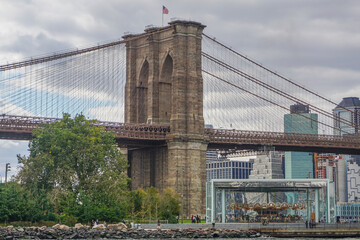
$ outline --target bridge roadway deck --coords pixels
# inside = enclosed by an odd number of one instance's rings
[[[294,151],[326,153],[351,154],[360,154],[360,136],[342,136],[324,135],[304,134],[290,133],[270,132],[250,131],[219,129],[207,129],[205,131],[206,138],[209,143],[209,148],[226,150],[233,149],[260,149],[264,146],[271,146],[280,151]],[[170,132],[170,127],[167,125],[129,124],[113,122],[99,122],[95,125],[103,126],[106,131],[112,131],[116,134],[117,142],[122,145],[137,147],[166,145],[166,137]],[[9,115],[0,115],[0,139],[25,140],[30,140],[32,137],[32,131],[37,128],[42,126],[42,124],[48,124],[61,120],[56,118],[34,117],[29,117]]]

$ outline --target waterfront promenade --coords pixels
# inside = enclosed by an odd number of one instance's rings
[[[323,223],[318,224],[315,228],[306,228],[305,224],[301,223],[270,223],[267,225],[263,225],[260,223],[228,223],[224,224],[220,223],[216,223],[215,226],[216,229],[221,229],[254,230],[261,233],[263,236],[280,237],[285,238],[294,237],[292,238],[301,237],[317,237],[322,238],[335,237],[339,238],[348,237],[360,237],[360,223],[333,224]],[[183,229],[188,228],[199,229],[212,228],[212,224],[162,224],[161,227],[163,229]],[[157,224],[142,224],[140,228],[149,229],[155,229],[157,226]]]
[[[304,223],[270,223],[267,225],[263,225],[260,223],[216,223],[214,228],[223,229],[239,229],[243,230],[250,229],[302,229],[306,230],[306,227]],[[316,227],[312,229],[308,228],[308,230],[325,229],[346,229],[344,230],[351,229],[356,230],[356,229],[360,231],[360,223],[348,223],[344,224],[328,223],[319,223]],[[212,223],[208,224],[161,224],[161,229],[177,229],[192,228],[197,229],[212,228]],[[141,224],[141,228],[148,229],[155,229],[158,225],[154,223],[155,224]]]

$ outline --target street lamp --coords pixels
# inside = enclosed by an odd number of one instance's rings
[[[181,222],[183,225],[184,215],[184,188],[183,190],[184,186],[184,180],[185,168],[186,167],[182,166],[181,185],[181,200],[182,198],[181,205],[181,216],[182,216],[181,220],[182,218]]]
[[[6,163],[5,174],[5,185],[7,182],[7,175],[10,170],[11,172],[11,168],[10,163]]]

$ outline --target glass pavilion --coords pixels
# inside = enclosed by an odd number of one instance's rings
[[[271,222],[302,222],[311,219],[316,222],[335,222],[335,210],[334,184],[330,183],[328,179],[241,179],[237,180],[229,179],[214,179],[207,182],[206,217],[208,223],[215,222],[227,223],[234,222],[261,222],[265,220]]]

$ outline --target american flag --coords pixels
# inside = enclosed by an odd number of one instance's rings
[[[164,5],[163,7],[163,14],[168,14],[169,12],[169,11]]]

